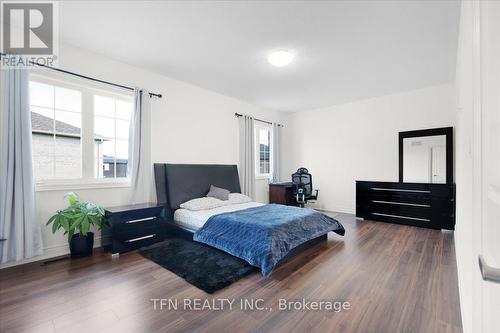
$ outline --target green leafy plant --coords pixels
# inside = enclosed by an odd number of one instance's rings
[[[69,200],[69,205],[66,209],[57,211],[57,213],[48,220],[47,225],[52,224],[52,232],[56,233],[61,227],[68,236],[68,242],[76,232],[83,236],[86,236],[90,229],[91,225],[94,225],[101,229],[105,223],[104,216],[105,213],[103,208],[93,203],[86,202],[82,202],[77,194],[73,192],[69,192],[64,196]]]

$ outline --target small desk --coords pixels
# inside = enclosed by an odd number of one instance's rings
[[[293,194],[293,182],[286,182],[282,183],[269,183],[269,201],[270,203],[287,205],[292,206],[297,206],[295,198]]]

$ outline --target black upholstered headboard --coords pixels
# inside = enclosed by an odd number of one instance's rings
[[[193,164],[173,164],[155,163],[154,168],[157,197],[158,203],[167,205],[172,210],[178,209],[180,204],[189,200],[205,196],[208,192],[211,184],[212,185],[226,189],[233,193],[237,192],[241,193],[238,171],[236,165],[215,165]]]

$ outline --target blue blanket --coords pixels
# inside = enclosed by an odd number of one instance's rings
[[[344,236],[345,231],[342,225],[334,219],[314,210],[282,205],[271,204],[233,212],[224,213],[212,216],[194,235],[194,240],[211,246],[243,259],[254,266],[260,267],[263,275],[268,276],[279,262],[283,258],[294,248],[303,243],[332,231]]]

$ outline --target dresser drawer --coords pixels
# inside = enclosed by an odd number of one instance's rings
[[[146,246],[162,241],[163,237],[156,234],[145,236],[124,241],[120,241],[115,239],[112,240],[111,248],[110,249],[112,253],[122,253],[130,251]]]
[[[153,210],[149,210],[139,211],[129,211],[117,213],[108,216],[109,221],[111,225],[130,224],[139,223],[145,221],[151,220],[155,218],[159,218],[161,214],[161,210]]]
[[[163,235],[165,226],[159,218],[154,218],[151,220],[137,222],[123,223],[113,226],[112,233],[113,238],[122,241],[149,235],[154,234]]]

